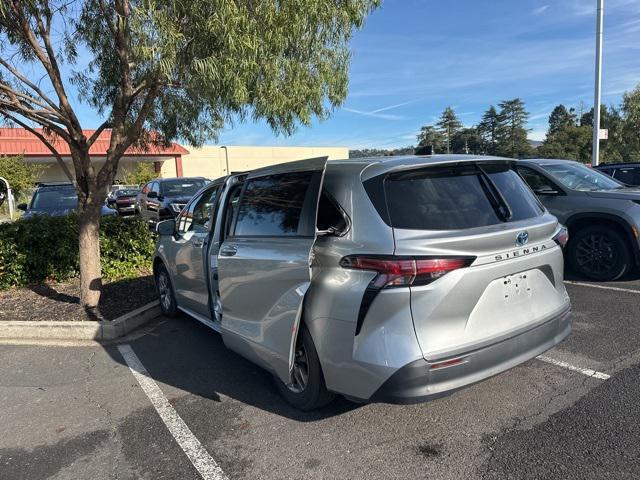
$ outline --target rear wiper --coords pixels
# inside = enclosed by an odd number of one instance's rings
[[[486,172],[480,165],[476,165],[481,177],[485,183],[487,188],[487,193],[492,204],[496,213],[501,220],[505,222],[512,218],[513,214],[511,209],[506,200],[497,187]]]

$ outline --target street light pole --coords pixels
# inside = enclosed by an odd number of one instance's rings
[[[593,137],[592,160],[592,166],[597,166],[599,163],[599,155],[600,115],[601,93],[602,67],[602,50],[603,28],[604,0],[597,0],[597,13],[596,36],[596,52],[595,75],[594,111],[593,118]]]
[[[226,170],[225,175],[230,175],[229,168],[228,149],[228,147],[226,146],[221,146],[221,148],[225,150],[225,160]]]

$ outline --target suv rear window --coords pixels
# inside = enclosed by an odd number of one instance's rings
[[[543,210],[537,199],[510,165],[498,164],[480,164],[487,177],[473,164],[446,167],[437,167],[392,174],[383,182],[388,212],[388,218],[393,228],[429,230],[455,230],[486,226],[532,218],[542,214]],[[508,216],[499,210],[503,202],[511,212]],[[493,190],[494,186],[499,195]]]

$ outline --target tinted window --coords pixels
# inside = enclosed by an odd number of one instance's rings
[[[130,190],[119,190],[115,192],[116,197],[135,196],[138,194],[138,190],[132,189],[128,189]]]
[[[325,191],[321,195],[318,208],[317,219],[317,226],[318,230],[328,230],[329,228],[333,228],[340,233],[345,231],[347,227],[347,222],[343,213],[333,198],[331,198]]]
[[[166,196],[193,196],[207,183],[202,179],[174,179],[176,180],[162,181],[162,194]]]
[[[216,188],[206,191],[191,202],[181,215],[178,230],[181,234],[190,231],[201,232],[205,232],[209,230],[212,224],[214,208],[215,203],[219,189]]]
[[[237,211],[240,195],[242,190],[243,184],[238,184],[233,187],[229,194],[225,210],[224,227],[224,240],[230,233],[233,220]]]
[[[31,208],[50,208],[54,207],[71,208],[77,208],[77,195],[73,186],[62,186],[60,187],[49,187],[36,190],[32,202]]]
[[[620,168],[616,170],[613,176],[615,179],[629,185],[640,185],[640,168]]]
[[[241,199],[234,234],[238,236],[280,236],[313,235],[313,232],[305,232],[301,225],[301,219],[307,191],[308,191],[313,177],[313,172],[292,172],[284,174],[272,175],[249,180],[244,193]]]
[[[498,224],[503,222],[496,210],[495,201],[490,190],[476,167],[472,165],[460,167],[432,168],[399,174],[390,175],[385,182],[385,189],[391,223],[397,228],[433,230],[445,230],[464,229]],[[543,211],[535,197],[515,171],[504,165],[482,165],[485,171],[510,208],[512,215],[508,221],[516,221],[539,216]]]
[[[543,175],[536,171],[526,167],[518,167],[518,171],[533,191],[552,190],[556,190],[557,188],[553,183]]]
[[[150,187],[150,191],[154,192],[159,194],[160,190],[159,183],[157,182],[153,182]]]

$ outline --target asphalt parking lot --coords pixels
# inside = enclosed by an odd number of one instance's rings
[[[497,479],[640,478],[640,279],[605,284],[567,283],[573,306],[574,331],[566,341],[544,355],[546,361],[535,359],[491,379],[431,403],[406,406],[380,404],[358,405],[341,399],[317,413],[300,413],[287,406],[277,393],[268,374],[224,348],[220,336],[186,317],[171,320],[163,318],[119,345],[0,345],[0,398],[3,406],[0,412],[0,478],[5,479],[196,479],[200,478],[259,479],[380,479],[403,478],[458,479],[477,478]]]

